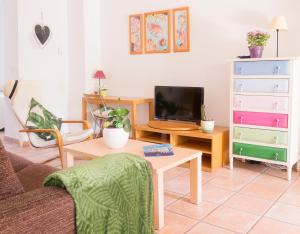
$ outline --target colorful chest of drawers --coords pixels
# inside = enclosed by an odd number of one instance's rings
[[[300,60],[296,58],[275,58],[273,59],[255,59],[239,60],[233,61],[232,66],[230,101],[230,168],[233,169],[233,159],[237,158],[253,160],[285,166],[287,169],[287,179],[291,180],[292,168],[300,159]]]

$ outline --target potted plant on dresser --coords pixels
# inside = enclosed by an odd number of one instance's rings
[[[124,147],[128,141],[129,137],[129,134],[131,130],[131,124],[129,118],[128,119],[129,110],[125,108],[118,108],[111,110],[108,115],[108,117],[104,123],[103,136],[105,144],[110,148],[114,149],[118,149]]]
[[[215,121],[211,119],[207,118],[206,109],[206,107],[207,106],[203,105],[201,107],[201,127],[203,132],[206,133],[212,133],[214,129]]]
[[[261,58],[263,53],[264,48],[267,44],[268,41],[270,37],[270,35],[269,33],[257,30],[253,31],[251,31],[247,34],[248,48],[249,46],[250,56],[252,58]]]

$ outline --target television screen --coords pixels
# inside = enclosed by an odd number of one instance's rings
[[[161,120],[173,120],[195,122],[200,122],[201,112],[201,106],[204,101],[204,88],[198,87],[183,87],[161,86],[155,86],[155,118]]]

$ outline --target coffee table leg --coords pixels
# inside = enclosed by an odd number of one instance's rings
[[[161,229],[164,225],[164,194],[163,177],[163,173],[155,173],[154,171],[153,175],[153,179],[154,199],[154,225],[156,230],[157,230]]]
[[[202,198],[202,166],[201,157],[198,157],[190,161],[190,186],[191,198],[191,202],[195,204],[199,204],[201,202]]]
[[[63,169],[66,169],[70,167],[74,166],[74,155],[68,152],[64,152],[63,161]]]

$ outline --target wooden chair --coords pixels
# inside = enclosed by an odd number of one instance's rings
[[[37,81],[18,81],[12,80],[8,81],[4,89],[4,95],[10,99],[11,106],[19,122],[23,129],[19,132],[27,134],[31,146],[37,148],[41,148],[58,147],[61,164],[63,167],[63,146],[66,145],[77,143],[87,140],[93,139],[93,131],[90,126],[89,122],[85,120],[65,120],[61,122],[64,124],[82,124],[82,130],[80,131],[69,133],[64,133],[56,129],[30,129],[26,128],[26,121],[28,117],[29,108],[31,99],[34,98],[40,102],[41,102],[42,98],[41,92],[40,85]],[[43,133],[46,132],[53,134],[55,136],[55,140],[46,141],[40,138],[36,133]]]

